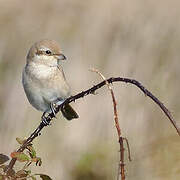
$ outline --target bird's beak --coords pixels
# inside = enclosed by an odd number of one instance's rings
[[[60,60],[66,60],[66,58],[64,54],[59,54],[58,56],[57,54],[57,59]]]

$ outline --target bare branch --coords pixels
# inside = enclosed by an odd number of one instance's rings
[[[127,146],[128,152],[128,157],[129,161],[132,161],[131,157],[131,153],[129,143],[127,138],[123,137],[123,140],[125,140]]]
[[[95,72],[100,75],[103,80],[105,81],[108,88],[111,94],[112,98],[114,111],[114,116],[115,124],[117,131],[119,139],[121,135],[121,131],[118,120],[117,105],[115,98],[114,93],[111,86],[104,76],[102,75],[104,74],[100,73],[97,69],[89,69],[93,72]]]
[[[125,173],[124,152],[123,142],[122,143],[119,141],[123,141],[123,137],[122,139],[121,136],[121,131],[118,119],[117,106],[117,104],[113,90],[111,86],[103,75],[104,74],[100,73],[97,69],[91,69],[92,72],[95,72],[100,75],[102,79],[106,81],[106,85],[107,85],[109,91],[110,91],[112,99],[114,111],[114,118],[115,124],[117,131],[118,135],[118,139],[120,147],[120,160],[118,168],[117,180],[119,180],[120,177],[119,176],[121,173],[121,180],[125,180]],[[121,146],[122,144],[122,148]]]
[[[106,81],[109,83],[118,82],[123,82],[133,84],[138,87],[141,91],[143,91],[145,95],[151,98],[161,109],[166,115],[169,119],[175,128],[177,132],[179,135],[180,137],[180,129],[177,125],[171,114],[168,109],[164,106],[162,102],[157,98],[149,91],[139,82],[133,79],[117,77],[116,78],[112,77],[105,81],[103,81],[100,83],[85,91],[83,91],[74,96],[72,96],[68,98],[59,106],[55,109],[56,114],[65,104],[71,103],[71,102],[88,95],[90,94],[94,94],[95,91],[105,85],[106,85]],[[30,143],[36,138],[41,131],[46,125],[42,121],[36,130],[35,130],[27,140],[18,150],[18,152],[22,152],[27,146]],[[9,165],[9,169],[8,167],[7,170],[13,168],[14,165],[16,161],[17,160],[13,158],[10,163]],[[48,123],[49,122],[54,118],[54,114],[52,113],[51,114],[50,113],[46,119]]]

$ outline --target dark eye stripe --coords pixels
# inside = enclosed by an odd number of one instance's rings
[[[45,50],[37,50],[36,54],[39,55],[52,55],[52,52],[49,50],[43,51]]]

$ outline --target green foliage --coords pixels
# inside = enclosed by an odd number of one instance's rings
[[[9,169],[7,172],[7,169],[8,165],[4,163],[7,163],[9,159],[8,155],[0,154],[0,180],[3,180],[7,178],[10,180],[25,180],[29,179],[36,180],[38,176],[43,180],[52,180],[48,175],[42,174],[32,174],[32,173],[29,169],[31,164],[35,163],[37,167],[42,165],[42,161],[41,158],[36,156],[36,151],[32,144],[30,144],[26,147],[25,152],[12,152],[11,154],[11,158],[16,158],[18,162],[22,164],[23,162],[23,166],[16,171],[13,169]],[[16,138],[17,142],[21,145],[26,141],[26,139]]]
[[[35,175],[39,175],[42,180],[52,180],[48,175],[42,174],[37,174]]]
[[[24,154],[26,153],[20,152],[12,152],[11,155],[12,158],[16,158],[18,160],[16,161],[22,162],[26,162],[30,161],[30,157],[29,159],[28,155]]]
[[[9,157],[3,154],[0,154],[0,164],[2,164],[9,160]]]

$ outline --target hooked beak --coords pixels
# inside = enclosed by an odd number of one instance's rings
[[[58,56],[57,54],[57,59],[60,60],[66,60],[66,58],[64,54],[59,54]]]

